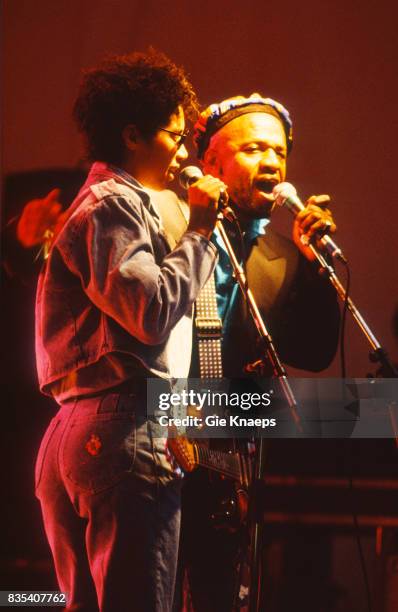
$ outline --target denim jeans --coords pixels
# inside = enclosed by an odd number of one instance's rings
[[[98,397],[74,400],[64,404],[50,423],[41,444],[36,464],[36,493],[41,503],[46,533],[52,552],[60,589],[68,595],[67,610],[76,610],[110,612],[170,612],[172,605],[177,559],[180,522],[180,503],[181,481],[174,474],[165,452],[165,440],[153,437],[153,425],[145,417],[145,403],[133,394],[108,393]]]

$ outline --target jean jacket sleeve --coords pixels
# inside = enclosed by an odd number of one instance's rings
[[[138,196],[129,201],[122,197],[111,196],[84,207],[73,217],[55,244],[70,271],[79,278],[86,294],[96,307],[112,318],[133,336],[145,344],[154,345],[162,343],[181,317],[190,310],[200,290],[213,272],[217,257],[216,248],[205,238],[194,232],[186,232],[171,253],[159,232],[159,227]]]

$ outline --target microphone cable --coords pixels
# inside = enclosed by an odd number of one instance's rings
[[[352,516],[354,531],[354,535],[357,547],[365,589],[368,612],[372,612],[372,604],[369,580],[362,544],[356,504],[356,489],[354,488],[353,471],[353,459],[351,449],[352,440],[349,437],[345,442],[344,446],[345,450],[345,469],[348,482],[348,489],[350,512]],[[345,382],[347,371],[346,365],[345,342],[346,323],[348,308],[348,301],[350,293],[351,279],[350,269],[349,265],[345,262],[344,267],[346,271],[346,281],[345,292],[339,336],[341,374],[343,381],[344,399],[346,389]]]
[[[347,472],[349,501],[354,527],[355,539],[357,546],[362,574],[365,587],[367,607],[368,612],[373,612],[369,579],[362,544],[358,519],[358,515],[356,507],[356,489],[354,488],[353,475],[353,458],[351,450],[351,446],[352,440],[349,438],[345,440],[345,459],[346,457],[345,466]]]

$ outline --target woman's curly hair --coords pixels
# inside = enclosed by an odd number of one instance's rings
[[[167,125],[171,117],[181,104],[188,119],[195,120],[198,108],[196,95],[183,69],[177,66],[164,54],[151,48],[147,53],[137,52],[121,56],[109,56],[97,67],[84,72],[78,95],[73,108],[73,115],[79,129],[85,135],[88,157],[92,160],[97,160],[118,164],[123,160],[124,144],[122,138],[122,129],[129,124],[134,124],[142,137],[150,139],[160,128]]]

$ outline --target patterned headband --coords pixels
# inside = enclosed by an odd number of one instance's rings
[[[259,94],[255,93],[248,98],[241,96],[237,96],[223,101],[219,104],[212,104],[205,109],[200,115],[194,127],[194,141],[196,145],[198,158],[202,159],[208,147],[211,137],[220,129],[230,121],[241,115],[254,112],[264,112],[275,116],[281,121],[286,135],[287,146],[288,154],[291,151],[293,142],[292,133],[292,122],[288,111],[279,103],[270,98],[263,98]]]

